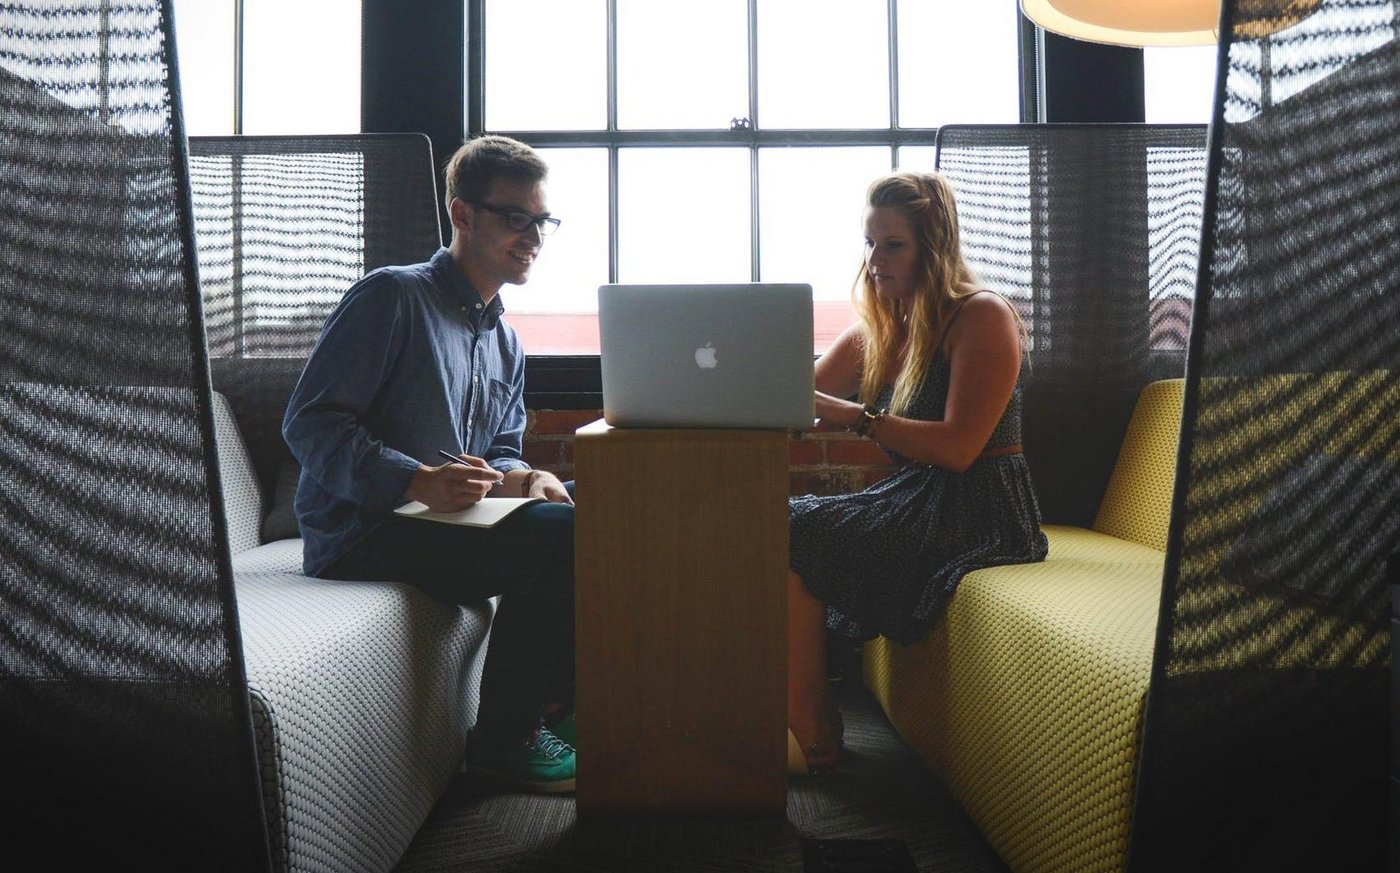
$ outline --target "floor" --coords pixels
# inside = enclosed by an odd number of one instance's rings
[[[713,871],[803,871],[802,839],[901,840],[921,873],[1006,873],[1006,869],[953,800],[896,735],[868,691],[857,680],[845,679],[835,683],[848,728],[840,773],[792,780],[785,818],[768,820],[632,819],[617,821],[578,820],[572,798],[506,794],[464,777],[451,786],[396,868],[399,873],[438,871],[634,871],[650,873],[706,873]]]

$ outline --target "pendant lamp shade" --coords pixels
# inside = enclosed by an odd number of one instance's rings
[[[1042,28],[1067,36],[1088,41],[1133,47],[1205,45],[1217,42],[1221,0],[1019,0],[1023,13]],[[1238,0],[1234,20],[1236,37],[1259,38],[1277,32],[1298,22],[1314,11],[1321,0]]]

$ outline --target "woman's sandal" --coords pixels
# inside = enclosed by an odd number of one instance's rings
[[[813,743],[804,750],[790,727],[787,733],[787,759],[788,773],[793,776],[812,775],[824,775],[836,772],[841,747],[839,737],[834,743],[824,746],[819,743]]]

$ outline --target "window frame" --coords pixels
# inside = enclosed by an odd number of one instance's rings
[[[485,126],[486,85],[485,80],[485,0],[468,0],[467,51],[467,125],[469,138],[488,133],[510,136],[536,147],[606,148],[608,152],[608,231],[609,237],[608,282],[618,281],[618,149],[645,147],[746,147],[750,154],[750,281],[759,281],[760,264],[759,189],[759,150],[766,147],[892,146],[892,167],[900,145],[932,146],[938,128],[900,128],[899,121],[897,0],[886,0],[890,125],[885,128],[835,129],[762,129],[758,109],[759,102],[757,76],[757,0],[747,0],[748,28],[748,127],[732,125],[730,129],[620,129],[617,122],[617,0],[605,0],[607,19],[606,128],[597,130],[488,130]]]
[[[361,0],[361,132],[414,132],[426,134],[433,144],[440,200],[443,193],[442,164],[467,135],[483,133],[484,0],[455,3]],[[1022,123],[1080,121],[1142,121],[1142,95],[1125,95],[1098,106],[1082,87],[1083,79],[1121,79],[1128,84],[1141,77],[1141,51],[1121,48],[1106,54],[1101,46],[1054,38],[1020,15],[1018,40]],[[527,404],[534,408],[598,408],[601,404],[599,366],[597,355],[569,356],[539,355],[528,358]],[[689,143],[690,132],[666,131],[657,134],[658,143],[769,146],[793,143],[811,145],[932,144],[927,131],[899,130],[896,104],[888,138],[855,131],[704,131]],[[641,144],[647,131],[594,132],[586,141],[615,146]],[[557,131],[535,135],[523,130],[520,136],[567,146],[585,143],[576,135]],[[450,231],[445,209],[439,215],[444,239]],[[897,47],[890,70],[897,74]],[[1056,40],[1054,51],[1047,51],[1046,40]],[[241,25],[232,37],[241,37]],[[238,63],[243,53],[235,48]]]
[[[621,129],[618,124],[617,31],[618,0],[606,0],[606,127],[596,130],[488,130],[485,125],[486,91],[486,0],[466,0],[466,118],[468,138],[490,133],[509,136],[536,147],[606,148],[608,156],[608,282],[618,282],[619,269],[618,163],[621,148],[742,147],[749,151],[750,281],[761,280],[760,153],[764,148],[878,146],[890,147],[891,169],[898,163],[898,150],[905,145],[931,147],[934,143],[938,127],[901,127],[899,120],[899,59],[898,0],[886,0],[886,33],[888,56],[889,125],[882,128],[833,129],[829,128],[762,129],[758,106],[758,0],[747,0],[748,125],[736,124],[727,129]],[[533,408],[579,409],[601,407],[601,381],[598,355],[556,355],[536,353],[526,356],[527,405]],[[1018,20],[1017,38],[1023,84],[1018,95],[1020,119],[1035,120],[1038,100],[1027,101],[1027,88],[1026,37],[1035,30],[1022,15]]]

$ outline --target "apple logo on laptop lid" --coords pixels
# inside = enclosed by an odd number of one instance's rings
[[[717,367],[717,351],[713,346],[712,342],[707,342],[704,347],[697,348],[694,355],[696,364],[703,369],[711,369]]]

